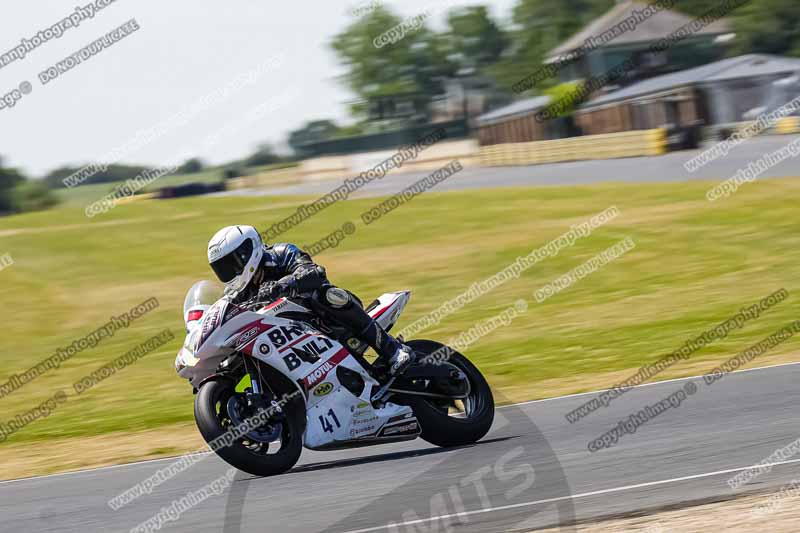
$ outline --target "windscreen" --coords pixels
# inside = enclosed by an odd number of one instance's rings
[[[213,304],[223,296],[223,288],[218,284],[212,281],[204,280],[196,283],[191,287],[187,294],[184,302],[183,313],[185,317],[190,309],[200,306],[209,306]]]

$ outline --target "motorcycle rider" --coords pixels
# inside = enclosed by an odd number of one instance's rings
[[[378,355],[377,366],[387,366],[390,375],[394,376],[406,370],[414,360],[413,350],[390,335],[374,320],[369,316],[352,294],[345,290],[334,286],[328,281],[324,267],[314,263],[309,255],[293,244],[288,243],[264,244],[258,231],[253,226],[237,225],[223,228],[213,236],[208,245],[208,261],[217,276],[225,285],[225,292],[232,303],[246,307],[252,307],[259,303],[269,302],[281,297],[299,297],[310,298],[322,305],[326,315],[350,329],[358,339],[372,347]]]

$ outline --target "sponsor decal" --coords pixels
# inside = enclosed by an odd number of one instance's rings
[[[332,383],[328,382],[325,382],[316,387],[313,392],[314,396],[324,396],[328,394],[332,391],[334,387]]]
[[[298,326],[280,326],[272,330],[268,336],[270,340],[274,345],[275,347],[280,349],[293,340],[303,335],[304,334],[303,329]]]
[[[281,298],[281,299],[273,303],[268,306],[263,308],[263,310],[267,310],[272,312],[273,314],[278,312],[283,308],[287,306],[289,302],[285,298]]]
[[[236,351],[241,351],[250,341],[254,339],[261,330],[258,326],[256,326],[241,334],[236,340]]]
[[[254,344],[259,335],[272,329],[272,325],[262,323],[259,319],[246,325],[229,338],[225,345],[230,346],[235,346],[234,350],[243,352],[251,356]]]
[[[230,308],[226,314],[223,321],[226,322],[243,312],[242,308],[235,305],[231,305]]]
[[[324,381],[330,371],[332,370],[350,354],[346,349],[342,349],[335,354],[316,369],[302,379],[306,389],[309,390]]]
[[[349,433],[351,438],[352,437],[366,436],[372,433],[377,429],[375,425],[371,425],[363,427],[351,429]]]
[[[415,421],[408,424],[389,427],[384,429],[383,434],[385,436],[393,435],[400,433],[409,433],[416,432],[418,425],[416,421]]]
[[[349,338],[351,339],[348,339],[347,343],[350,348],[354,350],[357,350],[361,344],[361,343],[358,339],[354,338]]]
[[[307,342],[301,345],[290,346],[291,352],[282,357],[288,369],[292,371],[300,367],[304,362],[312,364],[317,363],[320,359],[320,355],[323,354],[333,347],[332,341],[325,337],[313,338]]]
[[[201,339],[198,345],[198,349],[203,344],[217,327],[223,309],[226,305],[226,301],[220,301],[209,310],[203,320],[202,324]]]
[[[371,405],[367,402],[361,402],[354,406],[350,405],[350,410],[354,417],[357,417],[366,414],[373,414],[374,411]]]
[[[414,415],[410,412],[405,414],[392,417],[387,421],[387,425],[397,422],[400,422],[410,418]]]
[[[327,375],[335,366],[329,362],[326,362],[316,369],[310,374],[303,379],[304,383],[307,389],[311,388],[324,379]]]
[[[367,418],[359,419],[353,419],[352,424],[354,426],[368,424],[376,422],[379,418],[380,417],[374,415]]]

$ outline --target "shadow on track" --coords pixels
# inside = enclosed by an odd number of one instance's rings
[[[360,465],[433,455],[447,453],[481,446],[497,442],[501,442],[516,438],[519,436],[510,436],[483,440],[473,444],[447,448],[434,447],[422,450],[416,450],[375,455],[365,457],[326,462],[314,463],[292,469],[288,474],[300,473]],[[254,477],[251,479],[258,479]]]

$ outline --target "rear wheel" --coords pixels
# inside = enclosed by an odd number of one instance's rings
[[[493,422],[495,409],[493,396],[490,387],[478,369],[464,356],[452,349],[446,363],[454,366],[464,374],[469,383],[469,394],[463,399],[430,398],[422,396],[406,396],[407,402],[412,408],[421,426],[421,438],[434,445],[445,447],[464,445],[476,442],[487,434]],[[425,340],[415,340],[405,343],[416,351],[419,360],[445,346],[437,342]]]
[[[305,414],[304,403],[298,392],[292,395],[290,400],[280,407],[279,411],[268,405],[255,408],[244,393],[236,392],[233,380],[223,379],[209,381],[201,386],[195,400],[195,421],[204,439],[221,458],[238,469],[257,476],[269,476],[284,473],[296,465],[302,451]],[[250,428],[243,434],[235,428],[258,413],[263,414],[270,411],[269,419],[258,427]],[[282,395],[274,394],[279,400]],[[235,438],[229,439],[231,433]]]

